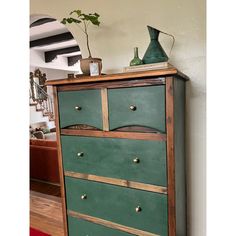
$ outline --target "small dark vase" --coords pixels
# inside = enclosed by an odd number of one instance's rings
[[[163,49],[160,44],[158,40],[160,31],[150,26],[147,26],[149,31],[150,39],[151,40],[149,45],[144,55],[143,59],[142,59],[144,64],[156,63],[160,62],[164,62],[168,61],[168,57]]]
[[[131,60],[130,65],[131,66],[135,66],[143,64],[143,61],[139,58],[138,51],[138,47],[135,47],[134,50],[134,58]]]

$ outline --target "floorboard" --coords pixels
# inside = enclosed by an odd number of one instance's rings
[[[36,180],[32,179],[30,181],[30,190],[37,192],[39,192],[45,194],[51,195],[59,197],[61,196],[60,191],[60,186],[58,185],[49,183]]]
[[[41,231],[49,234],[53,236],[64,236],[63,227],[63,221],[62,212],[61,199],[62,198],[51,195],[45,194],[38,192],[34,191],[30,191],[30,226]]]

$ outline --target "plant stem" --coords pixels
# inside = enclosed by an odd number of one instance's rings
[[[89,53],[89,57],[93,57],[91,55],[91,53],[89,45],[89,37],[87,31],[87,26],[85,22],[83,21],[85,29],[85,32],[87,44],[87,48]]]

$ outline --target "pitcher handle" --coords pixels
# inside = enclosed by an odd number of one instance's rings
[[[171,50],[170,48],[169,56],[168,56],[170,59],[171,54],[175,41],[175,37],[173,35],[166,33],[162,31],[160,31],[160,32],[169,36],[172,37],[173,42],[172,43]]]

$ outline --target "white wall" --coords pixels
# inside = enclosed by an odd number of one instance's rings
[[[98,0],[70,0],[66,1],[58,0],[30,0],[30,14],[47,14],[60,20],[67,15],[70,11],[78,8],[88,13],[98,12],[101,16],[101,25],[99,28],[95,26],[91,27],[90,31],[91,35],[91,44],[92,56],[101,57],[103,61],[103,73],[121,72],[124,66],[128,65],[133,56],[133,49],[135,46],[139,47],[140,57],[142,57],[149,43],[149,37],[146,25],[150,25],[161,30],[174,35],[176,39],[170,62],[180,70],[191,78],[191,81],[187,83],[187,95],[186,100],[187,104],[186,121],[187,128],[186,135],[187,148],[188,186],[188,236],[202,236],[206,235],[206,218],[205,214],[206,202],[205,196],[206,154],[206,121],[206,107],[205,103],[206,89],[206,60],[205,42],[206,38],[206,27],[205,0],[174,0],[170,1],[162,0]],[[83,56],[87,55],[85,43],[85,38],[81,31],[75,26],[70,26],[70,30],[79,43]],[[162,37],[162,43],[166,50],[170,43],[170,39]]]
[[[47,68],[46,68],[39,66],[30,66],[30,71],[33,72],[34,72],[35,69],[39,68],[42,73],[46,73],[46,76],[47,80],[64,79],[68,77],[68,73],[72,73],[64,70],[55,69]]]
[[[67,57],[61,56],[59,55],[56,59],[49,63],[46,63],[44,53],[45,52],[34,49],[30,49],[30,65],[32,66],[46,68],[53,69],[64,70],[68,72],[69,73],[81,74],[80,63],[79,61],[72,66],[68,66]]]

